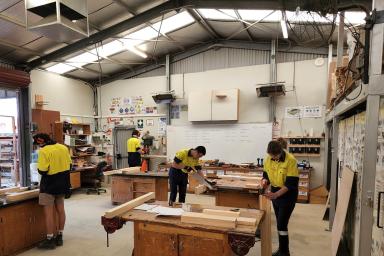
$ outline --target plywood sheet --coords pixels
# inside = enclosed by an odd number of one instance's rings
[[[6,201],[9,202],[15,202],[28,199],[34,198],[38,197],[39,193],[39,189],[34,189],[36,190],[32,190],[21,192],[12,193],[7,195],[6,196]]]
[[[8,188],[0,189],[0,195],[3,195],[7,193],[18,192],[20,192],[28,190],[28,187],[15,187],[11,188]]]
[[[344,227],[344,225],[347,213],[354,177],[354,173],[347,167],[343,168],[340,190],[340,194],[339,192],[340,197],[337,204],[335,216],[333,224],[332,233],[332,246],[331,248],[332,252],[332,256],[336,256],[339,245]]]

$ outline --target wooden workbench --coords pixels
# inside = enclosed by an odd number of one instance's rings
[[[251,173],[257,174],[261,177],[263,172],[263,168],[261,167],[252,168],[242,167],[227,167],[207,166],[203,166],[202,169],[205,174],[204,176],[207,178],[217,178],[217,174],[225,174],[242,173],[246,173],[244,174]],[[195,179],[191,178],[190,177],[187,192],[192,193],[194,193],[195,189],[199,184]],[[168,171],[171,166],[170,162],[167,164],[162,164],[158,165],[158,171]]]
[[[214,192],[216,200],[216,206],[223,206],[232,207],[245,208],[260,209],[259,200],[259,191],[256,189],[245,188],[249,181],[238,179],[232,179],[234,180],[226,179],[218,179],[214,181],[218,182],[215,187],[216,190]]]
[[[137,173],[123,174],[115,174],[111,175],[111,181],[112,185],[111,190],[111,200],[113,204],[124,203],[129,201],[140,196],[149,192],[155,192],[156,200],[163,201],[168,201],[168,173],[162,172],[146,172],[148,173],[139,172]]]
[[[38,199],[36,198],[0,205],[0,255],[2,256],[15,255],[32,247],[39,242],[45,239],[46,229],[43,207],[38,204]]]
[[[134,224],[134,253],[131,255],[140,256],[174,256],[178,255],[205,256],[219,256],[246,255],[255,243],[255,234],[257,229],[260,228],[261,234],[261,256],[271,256],[270,223],[270,210],[266,211],[246,209],[240,209],[240,217],[256,218],[256,226],[237,225],[236,228],[227,228],[204,225],[182,223],[180,217],[166,217],[156,216],[156,214],[138,210],[131,210],[118,217],[111,219],[102,218],[102,223],[107,232],[112,233],[117,229],[121,228],[123,223],[131,220]],[[202,212],[202,209],[231,210],[232,208],[192,204],[191,211],[196,212]],[[157,205],[167,206],[167,202],[157,202],[153,203]],[[264,206],[270,208],[269,200]]]

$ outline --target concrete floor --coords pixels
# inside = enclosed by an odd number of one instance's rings
[[[106,234],[100,222],[100,218],[104,211],[112,207],[109,195],[88,195],[78,192],[65,202],[67,214],[67,223],[64,235],[64,246],[50,251],[44,251],[34,248],[19,255],[24,256],[50,255],[61,256],[81,256],[85,255],[98,256],[112,255],[119,256],[130,256],[133,245],[133,225],[129,222],[120,230],[110,236],[110,247],[106,248]],[[330,249],[331,233],[326,231],[327,223],[321,220],[321,215],[323,211],[323,205],[297,204],[289,225],[291,244],[291,255],[304,256],[308,255],[317,256],[331,255]],[[192,194],[187,194],[187,202],[191,203],[214,204],[214,197],[208,196],[196,196]],[[277,236],[274,215],[272,219],[273,248],[277,248]],[[260,243],[258,242],[251,250],[248,255],[260,255]]]

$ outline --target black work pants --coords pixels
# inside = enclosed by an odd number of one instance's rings
[[[179,192],[179,202],[181,203],[185,203],[186,194],[188,182],[188,174],[184,173],[180,169],[170,168],[169,173],[170,194],[170,201],[175,202],[176,200],[177,192]]]
[[[296,202],[295,201],[287,202],[281,202],[274,200],[272,202],[275,213],[277,226],[278,231],[288,231],[288,226],[289,220],[293,211],[295,207]]]
[[[129,167],[134,167],[141,166],[141,156],[139,152],[128,152],[128,163]]]
[[[287,194],[282,196],[282,197],[272,201],[273,206],[276,218],[277,228],[279,236],[279,252],[289,255],[289,246],[288,225],[289,221],[297,200],[297,193],[290,190]],[[277,189],[272,189],[273,192],[277,191]]]

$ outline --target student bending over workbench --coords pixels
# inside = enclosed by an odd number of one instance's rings
[[[201,171],[202,168],[199,164],[199,158],[203,157],[206,153],[206,150],[204,146],[199,146],[194,149],[184,149],[177,152],[169,172],[170,194],[169,204],[171,207],[176,200],[177,192],[179,189],[179,202],[184,204],[186,195],[188,180],[188,174],[196,172],[204,179],[205,179]]]
[[[294,156],[286,151],[282,147],[281,142],[277,141],[271,141],[268,145],[267,151],[268,155],[264,164],[263,178],[261,182],[264,189],[271,185],[271,191],[267,192],[266,195],[272,201],[276,217],[277,228],[279,237],[279,249],[271,256],[290,256],[289,248],[288,225],[290,217],[295,207],[298,195],[298,188],[299,174],[297,166],[297,162]]]

